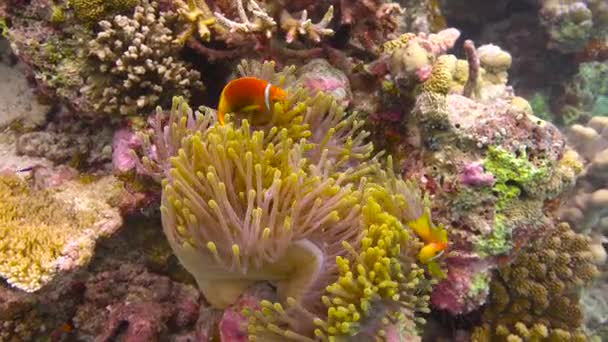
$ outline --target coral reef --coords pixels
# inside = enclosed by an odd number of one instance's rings
[[[575,153],[566,147],[565,141],[556,127],[533,116],[530,105],[507,86],[507,70],[512,61],[511,55],[494,45],[485,45],[475,49],[471,41],[465,44],[468,60],[459,60],[455,56],[442,54],[436,58],[426,55],[426,60],[430,62],[431,70],[425,80],[419,80],[421,73],[411,69],[409,76],[414,82],[402,82],[398,89],[401,100],[411,102],[412,87],[421,91],[415,98],[412,114],[404,114],[403,132],[409,136],[404,142],[405,149],[417,151],[401,160],[407,178],[418,179],[433,195],[433,215],[441,222],[453,226],[450,235],[454,246],[447,258],[449,279],[440,282],[433,292],[432,303],[437,307],[455,314],[470,312],[485,301],[492,269],[497,266],[500,257],[514,255],[520,245],[537,232],[552,224],[550,214],[546,210],[546,204],[573,186],[577,174],[580,170]],[[402,68],[396,76],[390,68],[390,77],[403,77]],[[460,95],[470,88],[468,97]]]
[[[278,302],[260,301],[261,311],[252,310],[249,333],[255,339],[328,339],[351,336],[366,338],[385,335],[394,323],[401,334],[416,336],[415,323],[424,323],[418,313],[427,312],[429,281],[425,279],[423,270],[415,264],[417,240],[405,224],[424,213],[423,201],[413,184],[406,183],[393,174],[390,157],[385,170],[370,156],[372,146],[363,142],[367,134],[354,114],[346,114],[331,96],[320,93],[313,97],[295,85],[278,82],[287,88],[288,96],[284,103],[276,104],[272,116],[260,124],[252,126],[245,119],[240,124],[230,116],[225,126],[215,125],[212,112],[193,113],[181,99],[176,99],[167,126],[160,132],[161,116],[157,119],[155,131],[163,135],[156,137],[157,169],[164,169],[162,211],[164,231],[174,251],[186,269],[192,273],[206,298],[215,307],[223,308],[235,303],[240,295],[256,282],[271,281],[277,288]],[[286,75],[273,75],[271,63],[261,65],[244,65],[241,70],[266,79],[277,78],[287,80]],[[153,160],[149,158],[143,161],[152,172]]]
[[[147,115],[157,104],[168,105],[160,95],[175,95],[190,96],[191,92],[200,92],[204,90],[198,71],[180,57],[181,48],[171,43],[177,38],[178,17],[172,10],[162,11],[158,2],[143,0],[109,3],[98,5],[77,1],[79,7],[74,7],[74,11],[101,11],[82,15],[94,21],[94,25],[86,25],[74,22],[69,15],[58,30],[46,17],[44,8],[33,6],[11,8],[11,25],[8,31],[8,38],[16,54],[30,69],[42,93],[50,97],[59,99],[78,114],[96,118],[100,116]],[[112,11],[105,13],[107,9],[119,3],[131,9],[124,14],[111,15]]]
[[[608,229],[606,175],[606,71],[608,12],[605,0],[500,0],[491,2],[476,0],[321,0],[108,0],[0,0],[0,30],[15,53],[10,55],[0,38],[0,71],[9,76],[0,80],[0,270],[0,341],[33,340],[307,341],[500,340],[580,340],[606,337],[606,245]],[[246,110],[227,113],[225,123],[216,123],[215,101],[226,81],[242,76],[254,76],[286,91],[286,99],[265,98],[266,114]],[[570,147],[556,125],[564,125]]]
[[[581,287],[587,285],[598,272],[593,264],[589,246],[589,238],[572,231],[568,224],[560,224],[545,234],[544,238],[537,240],[522,250],[511,264],[499,268],[499,275],[491,283],[491,300],[483,315],[483,325],[473,331],[472,341],[519,341],[536,340],[583,341],[587,340],[582,328],[583,314],[579,303]]]
[[[170,249],[162,235],[159,221],[139,217],[126,220],[124,229],[106,239],[101,239],[97,244],[94,255],[89,266],[59,277],[47,286],[34,293],[28,293],[0,285],[0,341],[59,340],[92,340],[97,339],[142,340],[154,340],[185,339],[205,341],[216,334],[210,322],[216,322],[218,314],[207,309],[191,279],[179,275],[180,269],[171,255]],[[152,260],[163,264],[165,268],[152,268]],[[174,268],[169,273],[166,268]],[[166,254],[171,257],[159,257]]]

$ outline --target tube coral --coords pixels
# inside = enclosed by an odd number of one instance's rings
[[[156,123],[156,159],[143,161],[162,178],[163,191],[161,208],[164,231],[174,251],[186,269],[193,274],[204,295],[213,306],[223,308],[234,303],[247,288],[257,282],[270,282],[276,286],[279,302],[261,301],[261,311],[250,312],[249,339],[265,340],[328,340],[351,336],[381,338],[396,326],[399,333],[416,336],[416,325],[425,321],[416,315],[427,310],[431,282],[414,260],[420,244],[404,223],[418,217],[428,205],[413,183],[407,183],[393,174],[390,156],[385,167],[372,154],[373,146],[365,141],[367,134],[354,113],[346,113],[331,96],[321,93],[313,95],[285,81],[290,79],[289,71],[275,74],[272,63],[241,65],[241,72],[285,85],[288,95],[285,101],[275,104],[272,115],[264,120],[236,120],[241,114],[227,115],[225,126],[216,125],[213,111],[193,112],[180,98],[176,97],[167,126]],[[163,120],[160,110],[156,121]]]

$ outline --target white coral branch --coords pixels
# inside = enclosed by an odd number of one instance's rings
[[[286,31],[286,42],[290,43],[294,41],[298,35],[307,35],[308,38],[316,42],[320,42],[322,36],[331,36],[335,32],[331,29],[327,28],[333,17],[334,9],[331,5],[319,23],[314,24],[311,19],[308,18],[308,12],[304,9],[299,20],[294,18],[284,9],[281,16],[281,28]]]
[[[270,38],[272,34],[272,30],[276,25],[275,20],[268,14],[266,10],[253,0],[250,0],[248,8],[254,18],[254,21],[250,21],[243,4],[243,0],[236,0],[238,14],[241,22],[237,22],[229,19],[222,14],[223,13],[215,12],[214,14],[218,22],[229,29],[232,32],[241,32],[245,33],[264,32],[267,38]]]

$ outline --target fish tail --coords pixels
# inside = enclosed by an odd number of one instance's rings
[[[422,240],[426,242],[430,242],[432,235],[430,223],[429,214],[426,209],[423,214],[419,217],[414,220],[407,222],[406,225],[410,227]]]
[[[437,263],[437,262],[434,261],[429,263],[428,262],[427,266],[429,273],[434,276],[441,279],[446,278],[446,274],[442,271]]]

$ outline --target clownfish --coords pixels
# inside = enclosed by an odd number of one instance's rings
[[[448,241],[447,232],[442,226],[436,227],[431,223],[429,211],[425,210],[424,214],[412,221],[406,222],[406,225],[412,229],[425,244],[418,254],[417,257],[421,263],[427,265],[430,273],[441,278],[445,276],[439,267],[436,261],[446,252]]]
[[[243,77],[230,81],[223,89],[220,96],[217,112],[218,120],[220,125],[224,125],[225,113],[234,112],[256,113],[266,115],[270,114],[275,103],[284,100],[286,95],[282,89],[273,85],[267,81],[253,77]]]

